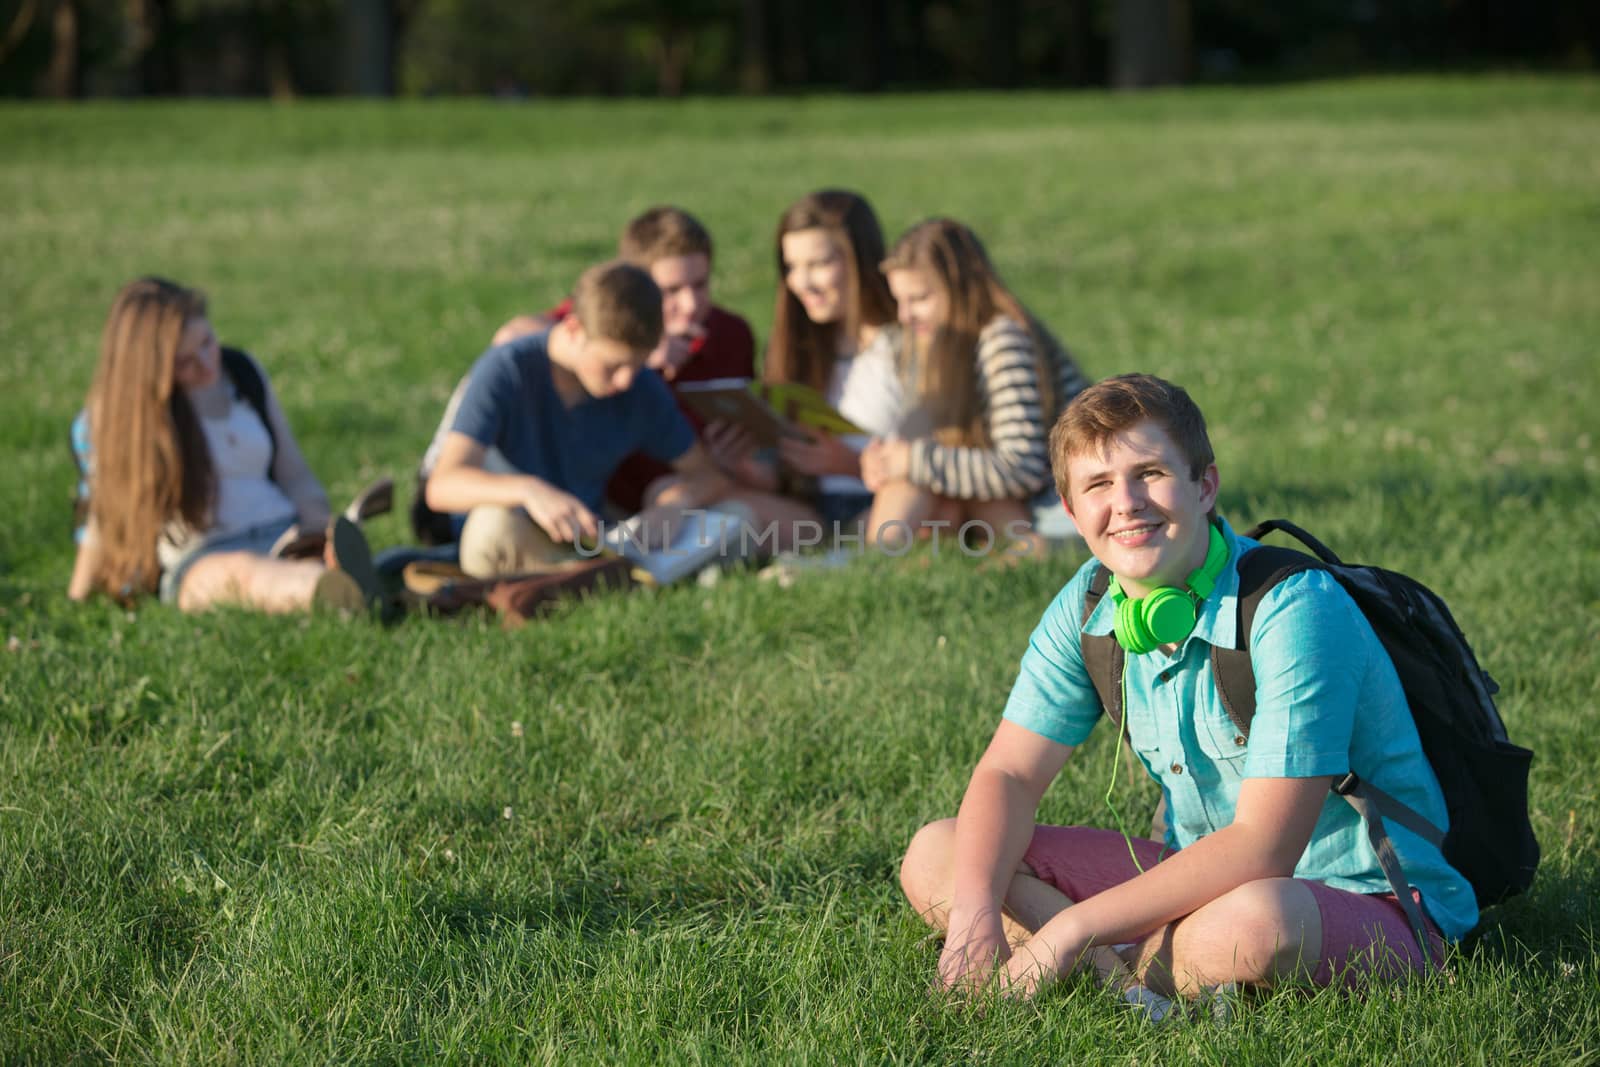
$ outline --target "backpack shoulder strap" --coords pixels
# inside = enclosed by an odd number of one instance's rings
[[[1309,569],[1325,569],[1318,561],[1298,551],[1275,546],[1259,546],[1243,554],[1238,564],[1239,586],[1237,600],[1237,621],[1234,648],[1212,647],[1211,656],[1215,680],[1221,701],[1230,718],[1244,736],[1248,737],[1256,706],[1256,681],[1250,656],[1250,638],[1254,618],[1265,595],[1280,582],[1292,574]]]
[[[1125,729],[1122,712],[1122,680],[1126,653],[1112,636],[1094,636],[1084,633],[1080,637],[1080,645],[1086,669],[1107,715],[1117,727]],[[1106,592],[1109,584],[1109,571],[1103,566],[1098,566],[1086,594],[1080,625],[1085,625]]]
[[[269,478],[275,465],[277,456],[277,440],[273,425],[268,413],[265,381],[254,360],[245,351],[231,347],[222,347],[221,352],[223,369],[241,396],[251,407],[257,415],[265,428],[271,443],[271,458],[268,468]]]

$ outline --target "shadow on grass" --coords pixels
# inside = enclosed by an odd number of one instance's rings
[[[1596,902],[1600,900],[1600,871],[1576,869],[1547,854],[1530,892],[1485,911],[1482,923],[1463,944],[1462,952],[1470,957],[1501,962],[1512,967],[1558,968],[1561,960],[1586,960],[1593,954],[1597,929]]]

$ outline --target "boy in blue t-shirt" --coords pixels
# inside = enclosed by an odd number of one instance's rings
[[[1248,738],[1235,727],[1218,695],[1209,651],[1236,639],[1239,557],[1255,546],[1214,515],[1219,478],[1202,415],[1184,390],[1152,376],[1128,375],[1100,382],[1074,399],[1051,433],[1051,460],[1063,502],[1094,556],[1049,606],[1031,638],[999,727],[973,774],[956,818],[927,825],[915,836],[902,865],[901,884],[917,912],[946,934],[938,971],[945,985],[967,989],[998,972],[1008,990],[1025,996],[1086,961],[1154,1012],[1163,998],[1241,984],[1268,985],[1291,976],[1352,985],[1375,973],[1406,975],[1426,966],[1420,946],[1353,809],[1329,788],[1352,769],[1441,828],[1448,825],[1443,795],[1425,757],[1394,666],[1360,610],[1331,575],[1317,570],[1291,575],[1264,594],[1250,631],[1250,653],[1257,681],[1257,708]],[[1163,841],[1128,839],[1113,830],[1035,825],[1037,804],[1072,752],[1104,716],[1084,661],[1084,638],[1113,635],[1124,650],[1125,740],[1162,788],[1169,820]],[[1464,935],[1478,920],[1472,888],[1429,841],[1392,822],[1387,829],[1422,910],[1430,954]],[[1111,573],[1107,593],[1084,620],[1087,589],[1101,567]],[[1172,620],[1139,609],[1175,601],[1183,618]]]
[[[671,466],[677,477],[656,491],[654,506],[644,514],[643,530],[663,532],[677,514],[719,498],[729,485],[701,447],[664,382],[644,364],[662,334],[662,297],[647,271],[618,261],[586,270],[573,291],[573,313],[549,329],[489,349],[477,362],[443,439],[425,491],[428,507],[440,512],[469,513],[461,530],[461,566],[478,578],[524,573],[552,560],[554,547],[597,536],[604,487],[623,459],[639,450]]]

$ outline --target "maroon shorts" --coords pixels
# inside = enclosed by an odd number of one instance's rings
[[[1392,894],[1361,894],[1333,888],[1318,881],[1299,879],[1314,897],[1321,916],[1322,942],[1311,981],[1322,987],[1335,982],[1352,987],[1373,974],[1393,977],[1423,972],[1425,964],[1418,944],[1397,898]],[[1144,838],[1126,839],[1116,831],[1094,828],[1039,825],[1022,859],[1038,877],[1078,902],[1128,880],[1174,853],[1161,844]],[[1424,915],[1436,961],[1442,958],[1444,943],[1435,925]]]

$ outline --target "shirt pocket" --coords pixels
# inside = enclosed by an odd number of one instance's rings
[[[1134,709],[1130,715],[1125,735],[1120,743],[1129,747],[1153,775],[1164,765],[1162,761],[1163,748],[1154,717],[1147,709]]]
[[[1201,713],[1196,724],[1197,741],[1202,752],[1209,758],[1218,762],[1227,762],[1244,759],[1248,751],[1246,735],[1221,708]]]

